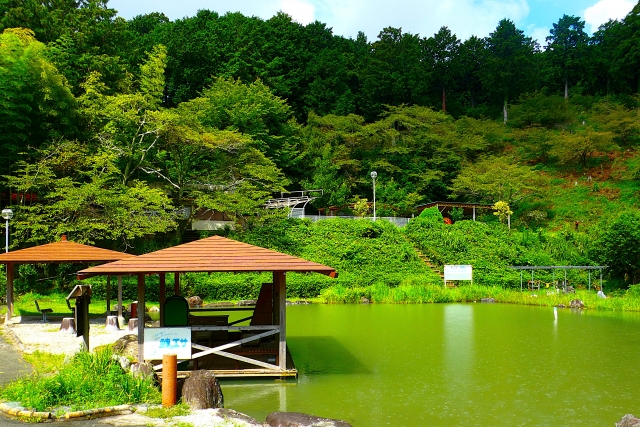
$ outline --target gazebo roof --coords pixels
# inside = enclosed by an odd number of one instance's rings
[[[315,272],[335,277],[335,269],[327,266],[300,258],[218,236],[203,239],[146,254],[81,270],[78,274],[82,276],[165,273],[178,272],[261,272],[276,271]]]
[[[9,252],[0,254],[0,264],[21,263],[70,263],[93,262],[106,262],[119,260],[127,258],[135,258],[134,255],[121,252],[104,249],[68,241],[63,235],[61,241]]]
[[[489,204],[474,203],[460,202],[440,201],[437,201],[417,206],[416,207],[417,211],[421,211],[428,208],[435,207],[449,207],[472,208],[480,208],[493,209],[494,207],[493,205]]]

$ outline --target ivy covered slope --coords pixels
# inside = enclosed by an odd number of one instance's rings
[[[522,230],[509,230],[505,224],[499,222],[459,221],[451,225],[444,224],[441,214],[434,208],[426,210],[417,218],[410,222],[405,231],[408,238],[436,265],[459,264],[472,265],[474,269],[474,282],[483,285],[494,285],[506,287],[520,287],[520,273],[508,267],[520,265],[538,265],[542,266],[559,265],[595,265],[596,261],[590,255],[592,247],[592,236],[567,228],[557,232]],[[571,276],[581,283],[588,284],[586,273],[571,271]],[[536,278],[552,283],[553,273],[536,272]],[[556,273],[559,280],[562,273]],[[524,281],[531,277],[524,275]]]
[[[355,220],[336,219],[314,222],[306,220],[290,219],[248,231],[234,236],[242,241],[297,256],[333,267],[338,273],[338,277],[333,279],[317,274],[288,274],[288,295],[307,297],[318,296],[324,288],[335,286],[355,287],[372,285],[377,283],[392,286],[413,281],[424,283],[439,283],[439,277],[429,269],[419,257],[411,243],[405,239],[401,229],[385,221]]]

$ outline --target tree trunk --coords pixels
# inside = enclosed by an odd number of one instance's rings
[[[564,97],[566,99],[568,99],[568,75],[565,75],[565,80]]]
[[[446,98],[445,89],[443,86],[442,91],[442,109],[445,114],[446,112]]]
[[[504,124],[507,124],[508,118],[507,105],[507,101],[505,98],[503,106],[503,120]]]

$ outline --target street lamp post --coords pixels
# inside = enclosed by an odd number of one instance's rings
[[[370,175],[373,181],[373,221],[376,221],[376,195],[375,188],[376,184],[377,172],[376,171],[372,171]]]
[[[4,219],[5,219],[6,223],[6,252],[8,252],[9,240],[9,221],[13,216],[13,211],[7,208],[2,210],[1,214]]]

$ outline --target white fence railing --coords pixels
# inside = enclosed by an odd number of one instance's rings
[[[292,217],[305,218],[315,222],[315,221],[337,219],[365,219],[373,221],[375,219],[372,217],[342,216],[332,216],[310,215],[292,215]],[[387,221],[392,223],[399,227],[403,227],[407,225],[411,218],[395,217],[376,217],[376,221]]]

